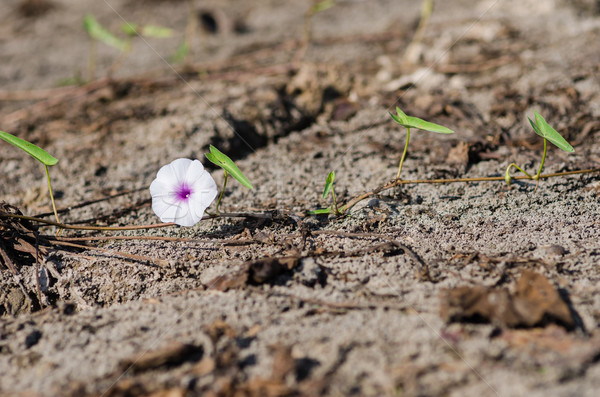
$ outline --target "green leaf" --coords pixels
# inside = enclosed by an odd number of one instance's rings
[[[252,185],[235,164],[230,158],[221,152],[216,148],[212,145],[210,145],[210,153],[206,153],[205,155],[209,161],[222,168],[237,180],[244,186],[250,189],[254,189]]]
[[[84,18],[84,27],[87,32],[92,39],[101,41],[105,44],[118,49],[118,50],[123,51],[127,50],[128,47],[126,42],[122,40],[115,36],[107,30],[96,20],[94,16],[90,14],[86,14]]]
[[[312,15],[326,10],[334,6],[335,6],[335,0],[321,0],[314,4],[310,11]]]
[[[329,214],[332,212],[331,209],[332,208],[323,208],[325,209],[320,209],[308,212],[309,215],[316,215]]]
[[[405,125],[407,121],[407,117],[406,115],[400,108],[396,107],[397,115],[395,115],[391,113],[389,113],[390,115],[398,124]]]
[[[136,36],[139,29],[139,26],[135,24],[127,22],[126,22],[121,25],[121,27],[122,31],[129,36]]]
[[[534,111],[535,117],[535,124],[529,117],[528,119],[534,130],[538,135],[546,139],[561,149],[567,152],[574,152],[574,148],[552,127],[548,124],[544,118],[536,111]]]
[[[416,117],[408,116],[397,107],[396,110],[398,114],[397,116],[390,113],[390,116],[399,124],[407,128],[412,128],[419,129],[432,132],[449,134],[454,133],[454,131],[446,127],[433,123],[426,121]]]
[[[335,179],[335,172],[333,171],[329,173],[327,178],[326,179],[324,191],[322,196],[324,200],[328,195],[331,190],[332,192],[333,184],[333,183]]]
[[[52,156],[44,150],[37,146],[33,144],[6,132],[0,131],[0,138],[13,145],[21,149],[29,154],[44,165],[49,166],[55,165],[59,160]]]
[[[174,33],[172,29],[166,27],[155,25],[145,25],[142,29],[142,35],[147,37],[158,38],[168,38],[172,37]]]
[[[536,133],[537,134],[543,137],[543,136],[542,132],[541,132],[536,124],[528,116],[528,119],[532,127]]]
[[[122,25],[122,29],[127,35],[131,36],[135,36],[139,33],[141,35],[145,37],[158,38],[170,38],[173,34],[173,30],[169,28],[156,25],[146,25],[142,26],[127,22]]]

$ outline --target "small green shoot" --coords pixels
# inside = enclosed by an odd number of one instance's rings
[[[534,111],[535,117],[535,124],[529,117],[528,119],[534,130],[538,135],[545,139],[546,139],[564,151],[569,152],[574,152],[574,148],[552,127],[548,124],[544,118],[536,111]]]
[[[309,215],[319,215],[328,214],[332,213],[331,208],[322,208],[324,209],[320,209],[309,211],[308,212]]]
[[[86,14],[83,23],[84,28],[92,40],[90,47],[89,58],[89,80],[95,79],[96,55],[96,42],[101,42],[120,51],[119,57],[109,69],[109,76],[111,71],[115,70],[118,65],[131,50],[133,38],[138,35],[151,38],[170,38],[174,33],[172,29],[155,25],[139,25],[132,23],[126,22],[122,24],[121,29],[127,35],[125,39],[119,38],[104,27],[90,14]]]
[[[21,149],[30,155],[43,164],[47,166],[51,166],[57,164],[58,161],[59,160],[52,156],[44,150],[37,146],[31,143],[6,132],[0,131],[0,138],[13,145]]]
[[[254,189],[252,185],[239,169],[235,163],[226,155],[220,151],[212,145],[210,145],[210,153],[206,153],[205,155],[209,161],[222,168],[230,174],[244,186],[250,189]]]
[[[43,149],[31,143],[6,132],[0,131],[0,138],[9,143],[23,150],[45,166],[46,175],[47,177],[49,190],[52,206],[57,222],[60,222],[57,212],[53,195],[48,167],[57,164],[58,160]]]
[[[114,35],[105,28],[96,20],[94,16],[90,14],[86,14],[83,21],[83,26],[86,31],[92,40],[90,45],[88,57],[88,80],[92,81],[95,79],[97,59],[97,41],[101,42],[111,47],[118,49],[122,54],[129,50],[128,43]]]
[[[421,9],[421,13],[418,25],[414,32],[412,40],[406,48],[403,58],[403,63],[408,65],[415,64],[418,60],[421,54],[420,48],[422,45],[425,34],[425,32],[434,9],[434,0],[422,0]]]
[[[172,63],[179,63],[183,62],[188,54],[189,54],[190,48],[186,40],[183,40],[178,47],[175,53],[175,54],[172,55],[170,59]]]
[[[101,42],[107,45],[117,49],[122,52],[128,50],[128,45],[126,41],[121,39],[114,35],[105,28],[96,20],[94,16],[90,14],[86,14],[84,18],[83,24],[85,29],[89,36],[93,39]]]
[[[335,0],[321,0],[315,2],[309,11],[310,14],[313,15],[326,10],[335,6]]]
[[[322,194],[323,199],[326,199],[329,193],[330,192],[331,192],[333,200],[333,207],[335,211],[336,215],[341,215],[341,213],[338,208],[335,192],[333,187],[333,183],[335,179],[335,172],[331,171],[326,179],[323,195]]]
[[[330,192],[331,192],[333,200],[332,206],[322,209],[315,210],[313,211],[309,211],[309,214],[314,215],[334,213],[339,216],[343,213],[339,210],[334,189],[333,184],[335,180],[335,172],[333,171],[328,174],[326,180],[324,190],[322,196],[323,199],[326,199]]]
[[[547,153],[547,141],[549,141],[564,151],[569,152],[574,152],[574,148],[552,127],[545,120],[537,111],[534,111],[535,118],[535,122],[528,117],[529,122],[536,133],[544,139],[544,146],[542,158],[540,166],[536,175],[532,176],[514,163],[511,163],[508,167],[505,173],[505,181],[509,187],[511,183],[510,171],[513,167],[524,174],[530,179],[538,182],[544,165]]]
[[[129,36],[135,36],[139,35],[150,38],[168,38],[172,37],[174,33],[172,29],[166,27],[155,25],[147,25],[141,26],[136,24],[130,23],[123,23],[122,28],[123,32]]]
[[[418,117],[407,116],[400,108],[396,107],[397,115],[389,113],[393,120],[407,129],[407,137],[405,146],[399,165],[397,176],[396,178],[400,180],[401,171],[407,152],[410,136],[410,128],[413,128],[431,132],[449,134],[454,133],[454,131],[446,127],[417,118]]]
[[[335,198],[335,195],[333,189],[333,183],[335,179],[335,172],[333,171],[328,174],[326,180],[323,195],[322,194],[323,199],[326,199],[329,193],[330,191]]]
[[[226,155],[210,144],[210,152],[205,154],[206,158],[211,162],[223,169],[225,174],[223,187],[216,206],[216,213],[219,214],[219,208],[226,186],[229,173],[244,186],[253,190],[253,186],[232,160]]]
[[[301,44],[296,53],[294,57],[294,63],[299,62],[302,60],[305,54],[312,39],[312,20],[313,16],[319,13],[327,10],[335,6],[336,6],[336,0],[313,0],[311,5],[306,11],[304,15],[304,27],[303,36]]]

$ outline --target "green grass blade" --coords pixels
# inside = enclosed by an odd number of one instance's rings
[[[335,6],[335,1],[333,0],[323,0],[318,2],[317,2],[310,10],[312,14],[315,14],[326,10]]]
[[[312,211],[308,211],[309,216],[310,215],[314,215],[329,214],[332,212],[330,208],[323,208],[325,209],[320,209]]]
[[[396,111],[398,115],[401,118],[399,119],[405,120],[407,116],[399,107],[396,107]]]
[[[161,26],[155,25],[146,25],[142,26],[131,23],[126,22],[121,27],[124,33],[130,36],[136,36],[138,33],[142,36],[152,38],[169,38],[173,36],[173,30],[169,28]]]
[[[96,20],[94,16],[90,14],[86,14],[84,18],[84,27],[87,32],[92,39],[100,41],[107,45],[115,48],[121,51],[127,50],[127,45],[125,41],[115,36],[107,30]]]
[[[528,117],[528,119],[532,127],[536,133],[537,134],[542,137],[544,137],[543,133],[540,130],[533,120],[530,120],[532,119]]]
[[[142,35],[147,37],[156,38],[169,38],[173,36],[174,32],[172,29],[166,27],[155,25],[145,25],[142,29]]]
[[[531,119],[529,120],[534,129],[537,134],[546,139],[561,149],[567,152],[574,152],[574,148],[552,127],[548,124],[544,118],[536,111],[534,111],[535,117],[535,126]]]
[[[448,134],[454,133],[454,131],[446,127],[430,122],[421,119],[416,117],[408,116],[398,108],[395,108],[398,114],[397,116],[390,113],[391,117],[399,124],[407,128],[412,128],[419,129],[431,132],[441,133]]]
[[[409,128],[414,128],[432,132],[448,134],[454,133],[454,131],[448,128],[441,125],[426,121],[415,117],[407,116],[407,124]]]
[[[397,116],[391,114],[395,121],[402,125],[406,123],[406,121],[407,115],[398,107],[396,107]]]
[[[188,54],[190,49],[186,41],[185,40],[180,43],[180,44],[177,49],[175,54],[171,56],[170,60],[171,60],[172,63],[179,63],[185,60],[185,58]]]
[[[0,138],[13,145],[21,149],[29,154],[44,165],[49,166],[55,165],[59,160],[52,156],[44,150],[37,146],[33,144],[6,132],[0,131]]]
[[[254,189],[252,185],[235,164],[230,158],[221,152],[216,148],[210,144],[210,153],[206,153],[205,155],[209,161],[222,168],[229,174],[237,180],[244,186],[250,189]]]
[[[391,113],[388,114],[393,118],[393,120],[396,122],[401,125],[405,124],[404,123],[404,121],[399,117],[398,116]]]
[[[121,25],[121,27],[122,31],[129,36],[136,36],[139,28],[139,26],[135,24],[126,22]]]
[[[327,178],[326,179],[324,191],[322,195],[323,199],[327,198],[328,194],[332,191],[333,183],[335,179],[335,172],[333,171],[329,173]]]

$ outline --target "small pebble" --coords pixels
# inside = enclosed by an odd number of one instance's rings
[[[368,207],[373,208],[378,208],[380,205],[380,200],[376,198],[372,198],[374,199],[369,200],[367,204]]]
[[[539,247],[539,250],[542,255],[548,257],[557,257],[565,255],[568,251],[563,247],[559,245],[553,244],[552,245]]]

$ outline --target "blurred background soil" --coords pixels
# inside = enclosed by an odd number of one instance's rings
[[[346,217],[307,217],[305,212],[330,205],[320,197],[327,173],[336,170],[335,192],[341,203],[393,179],[407,133],[388,117],[397,105],[407,113],[453,128],[453,136],[414,131],[402,175],[406,179],[501,176],[512,161],[535,173],[544,144],[526,121],[536,109],[576,148],[572,155],[550,147],[545,173],[597,168],[600,160],[600,4],[592,0],[438,0],[426,28],[419,33],[421,1],[343,0],[307,19],[312,1],[86,0],[4,0],[0,12],[0,128],[45,148],[61,161],[50,170],[62,222],[77,225],[131,226],[158,223],[151,208],[148,187],[160,167],[179,157],[200,158],[220,186],[224,175],[203,158],[211,143],[232,157],[256,188],[250,192],[235,181],[228,183],[223,211],[261,213],[263,218],[241,217],[204,221],[192,228],[175,227],[115,232],[63,231],[61,238],[86,238],[57,244],[56,229],[2,217],[0,221],[0,390],[5,395],[50,396],[289,396],[293,395],[504,396],[594,396],[600,385],[599,176],[597,172],[532,182],[515,180],[509,189],[504,182],[413,184],[387,190],[358,203]],[[43,166],[10,145],[0,142],[0,210],[52,219]],[[90,40],[82,24],[87,13],[120,38],[123,23],[164,26],[174,30],[169,38],[133,37],[129,53]],[[183,42],[190,46],[186,56],[177,56]]]

